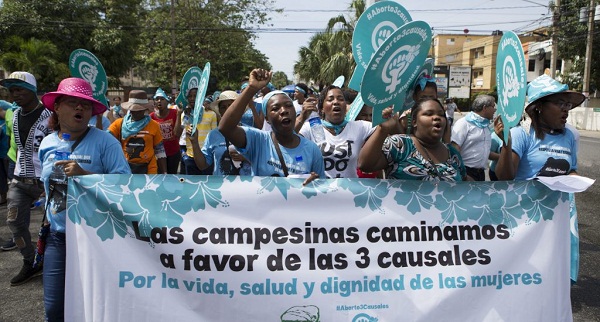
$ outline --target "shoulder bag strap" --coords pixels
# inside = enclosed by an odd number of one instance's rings
[[[72,153],[75,149],[80,143],[88,133],[90,131],[90,127],[88,126],[85,132],[75,141],[71,147],[71,151]]]
[[[282,155],[281,149],[280,149],[278,141],[275,136],[274,132],[271,132],[271,137],[273,142],[281,164],[283,172],[284,172],[284,176],[287,177],[289,173],[288,174],[288,169],[286,164]]]

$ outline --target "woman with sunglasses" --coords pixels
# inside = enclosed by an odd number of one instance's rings
[[[525,109],[525,115],[520,125],[511,129],[508,140],[502,144],[500,155],[495,171],[499,180],[528,180],[540,176],[552,176],[577,174],[577,154],[578,146],[577,141],[578,133],[566,126],[569,110],[582,104],[585,100],[585,96],[580,93],[568,90],[568,86],[557,81],[546,75],[542,75],[534,80],[528,85],[527,94],[529,102]],[[571,249],[570,274],[571,281],[576,283],[579,269],[579,239],[577,231],[577,215],[574,196],[571,192],[570,197]],[[502,139],[504,127],[499,117],[495,122],[495,134]]]
[[[525,109],[525,117],[520,125],[511,129],[508,143],[504,143],[501,149],[500,157],[496,166],[496,174],[499,180],[528,180],[538,176],[552,176],[572,174],[576,174],[577,166],[577,148],[575,134],[569,129],[565,127],[569,110],[583,103],[585,96],[580,93],[569,91],[567,85],[562,84],[546,75],[542,75],[531,82],[528,86],[527,94],[529,98],[529,103]],[[499,137],[503,137],[503,124],[498,117],[495,123],[495,132]]]

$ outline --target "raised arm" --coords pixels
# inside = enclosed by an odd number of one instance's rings
[[[246,137],[245,132],[242,127],[238,125],[245,111],[246,107],[250,102],[255,94],[263,87],[267,85],[271,78],[272,72],[261,69],[254,69],[250,74],[249,84],[240,95],[231,105],[224,114],[218,127],[220,132],[233,144],[237,147],[244,148],[246,147]]]
[[[508,143],[504,142],[504,139],[501,149],[495,171],[497,176],[499,180],[512,180],[515,178],[520,159],[517,153],[513,152],[512,147],[512,140],[509,134]],[[494,128],[495,132],[498,137],[503,138],[503,134],[504,126],[502,121],[499,116],[494,123]]]
[[[252,113],[253,117],[253,126],[258,129],[262,129],[264,124],[264,115],[258,111],[257,110],[253,100],[252,99],[248,105]]]
[[[358,166],[361,171],[366,172],[374,172],[380,170],[385,169],[387,165],[387,161],[382,151],[383,144],[386,138],[391,134],[396,134],[400,132],[401,125],[399,121],[399,116],[396,112],[393,115],[389,116],[392,110],[389,108],[383,112],[388,115],[387,120],[379,125],[361,148],[358,159]]]
[[[200,170],[204,170],[208,168],[209,166],[206,161],[205,157],[201,150],[201,147],[199,146],[198,137],[198,131],[195,131],[194,134],[190,134],[190,144],[191,142],[194,157],[193,159],[196,165]]]
[[[318,114],[317,101],[315,98],[310,97],[304,101],[302,105],[302,110],[300,114],[296,117],[296,121],[295,128],[296,133],[300,133],[300,131],[302,127],[306,120],[308,120],[313,112],[317,112]]]

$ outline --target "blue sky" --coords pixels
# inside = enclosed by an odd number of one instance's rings
[[[547,25],[551,23],[551,16],[548,12],[548,1],[540,0],[471,0],[449,1],[432,0],[428,1],[418,0],[398,1],[408,10],[414,20],[422,20],[428,23],[433,29],[434,33],[458,33],[462,34],[464,29],[469,29],[470,34],[490,34],[494,30],[512,30],[518,33],[538,27]],[[286,9],[283,14],[271,13],[273,27],[265,27],[269,31],[257,33],[258,37],[255,43],[258,49],[266,55],[273,66],[273,71],[284,71],[292,80],[294,63],[298,60],[298,51],[301,46],[306,46],[311,36],[318,30],[324,29],[329,19],[340,14],[351,14],[347,11],[351,0],[326,0],[277,0],[277,7]]]

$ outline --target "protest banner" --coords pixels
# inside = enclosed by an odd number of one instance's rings
[[[460,183],[359,179],[319,180],[302,187],[303,179],[264,177],[145,175],[92,175],[70,178],[68,199],[66,299],[66,321],[377,321],[571,321],[569,266],[569,194],[550,190],[537,181],[508,182]]]

